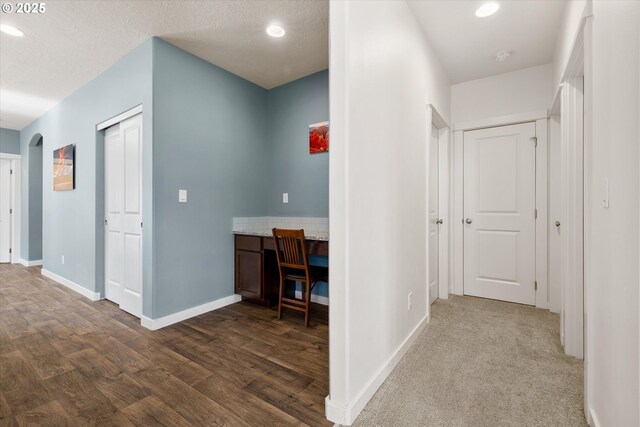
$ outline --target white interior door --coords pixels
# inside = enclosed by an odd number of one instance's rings
[[[0,159],[0,263],[7,263],[11,262],[11,255],[10,251],[11,247],[11,198],[11,160],[7,159]]]
[[[429,301],[431,304],[438,298],[439,286],[439,190],[439,167],[438,132],[437,128],[432,126],[429,144],[429,228]]]
[[[140,318],[142,310],[142,288],[141,259],[142,243],[142,115],[137,115],[105,130],[105,285],[105,297],[118,304],[124,310]]]
[[[535,122],[464,132],[464,294],[526,304],[535,305],[535,142]]]

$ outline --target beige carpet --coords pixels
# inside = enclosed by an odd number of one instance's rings
[[[583,361],[564,355],[559,338],[559,316],[548,311],[521,305],[470,297],[454,297],[446,301],[438,301],[432,306],[431,321],[406,355],[361,413],[354,425],[363,426],[580,426],[587,425],[583,413]]]

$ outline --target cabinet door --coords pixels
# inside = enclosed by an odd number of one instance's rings
[[[256,299],[263,299],[262,284],[262,254],[259,252],[255,252],[240,250],[235,250],[235,263],[236,293],[245,297]]]

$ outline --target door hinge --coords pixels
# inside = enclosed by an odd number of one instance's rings
[[[536,146],[537,148],[537,137],[534,137],[530,138],[530,141],[533,142],[535,148]]]
[[[534,286],[536,291],[537,291],[538,285],[537,281],[534,281]]]
[[[143,228],[143,222],[141,222],[140,225],[141,228]]]
[[[10,214],[12,214],[12,209],[10,207]]]
[[[11,168],[10,170],[10,175],[14,174],[13,173],[13,171]]]
[[[9,253],[11,254],[12,253],[12,249],[10,247],[9,249]]]
[[[534,211],[534,217],[536,220],[538,216],[538,212],[536,208]]]

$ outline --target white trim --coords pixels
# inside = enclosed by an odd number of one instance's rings
[[[549,110],[549,115],[550,117],[555,116],[559,116],[561,113],[561,94],[563,86],[561,82],[555,92],[554,98],[552,102],[551,107]]]
[[[454,140],[452,169],[453,183],[452,189],[453,209],[453,214],[451,226],[452,230],[452,254],[453,254],[451,275],[452,287],[451,293],[457,295],[463,295],[464,287],[463,280],[464,272],[463,253],[464,243],[462,222],[464,213],[464,199],[463,195],[464,183],[464,155],[464,132],[459,130],[454,132]]]
[[[100,131],[107,128],[119,123],[138,114],[142,113],[143,109],[142,108],[142,104],[136,106],[131,109],[120,114],[97,125],[96,127],[97,131]]]
[[[12,223],[12,242],[11,246],[12,250],[11,259],[11,263],[18,263],[20,258],[21,248],[21,201],[22,195],[21,191],[22,171],[21,159],[11,159],[12,181],[11,185],[12,189],[11,201],[12,209],[12,215],[11,219]]]
[[[432,125],[439,129],[445,128],[449,128],[449,124],[442,117],[437,110],[433,104],[427,104],[427,107],[431,109],[431,119]]]
[[[548,119],[541,119],[536,121],[536,136],[537,140],[536,149],[536,172],[536,188],[535,193],[537,214],[536,223],[536,232],[535,267],[537,287],[535,301],[536,299],[536,307],[544,309],[549,309],[548,269],[548,199]]]
[[[317,295],[312,293],[311,296],[311,302],[327,306],[329,305],[329,298],[324,296]],[[302,291],[300,290],[296,290],[295,293],[295,297],[299,299],[302,299]]]
[[[20,259],[18,262],[18,263],[23,265],[26,267],[32,267],[38,265],[42,265],[42,261],[41,259],[37,259],[32,261],[28,261],[25,259],[20,258]]]
[[[427,314],[421,321],[367,384],[354,400],[352,404],[347,406],[343,406],[332,402],[331,397],[327,396],[325,400],[325,414],[329,421],[343,425],[351,425],[378,389],[401,360],[429,322],[429,317]]]
[[[348,411],[347,407],[335,403],[331,400],[330,396],[325,396],[325,415],[328,420],[335,423],[334,426],[350,425],[346,421],[346,415]]]
[[[521,123],[534,122],[538,120],[548,118],[548,110],[545,109],[526,113],[500,116],[476,120],[462,123],[458,123],[454,125],[454,131],[467,131],[501,126],[517,124]]]
[[[141,325],[151,330],[156,330],[188,319],[241,301],[241,296],[235,294],[230,296],[221,298],[207,303],[171,314],[160,318],[154,319],[145,316],[141,316]]]
[[[562,120],[561,124],[562,140],[562,212],[561,227],[563,302],[562,312],[564,329],[564,352],[581,360],[584,356],[584,215],[584,141],[583,80],[581,76],[566,79],[562,95]]]
[[[589,15],[584,24],[582,32],[579,36],[582,40],[583,58],[583,72],[586,76],[583,80],[583,123],[586,123],[583,130],[583,181],[584,188],[592,188],[592,176],[593,126],[593,51],[592,30],[593,20],[591,3],[587,2],[584,13]],[[588,312],[591,305],[591,269],[587,268],[584,272],[583,282],[584,320],[583,341],[584,349],[584,408],[590,408],[590,403],[592,391],[592,368],[591,359],[592,355],[591,334],[593,317]],[[587,260],[591,259],[591,234],[583,232],[583,259]],[[589,209],[583,209],[583,230],[592,230],[591,213]],[[590,191],[584,191],[584,206],[593,206]],[[589,415],[594,423],[600,424],[597,416],[589,411]]]
[[[432,126],[438,129],[438,218],[443,219],[443,224],[439,226],[438,265],[438,298],[444,299],[448,299],[450,286],[449,261],[450,223],[449,207],[450,191],[450,185],[449,178],[450,172],[449,163],[450,151],[449,136],[450,132],[448,124],[439,113],[433,104],[427,104],[427,121],[429,125],[427,129],[428,140],[430,143],[431,137],[431,130]],[[430,299],[429,295],[429,273],[427,270],[427,305],[429,306]],[[426,187],[427,191],[426,200],[429,200],[429,186],[427,181]],[[427,223],[427,238],[426,247],[429,247],[428,235],[429,225]],[[428,160],[427,165],[432,164]],[[427,222],[430,221],[427,214]],[[428,206],[427,212],[431,211]],[[427,250],[427,257],[430,256]]]
[[[426,307],[427,307],[426,314],[428,316],[430,312],[431,299],[430,284],[431,279],[429,265],[430,267],[430,230],[431,224],[429,200],[430,200],[430,178],[431,174],[430,170],[431,164],[430,158],[432,139],[432,130],[434,125],[434,118],[436,121],[439,116],[431,104],[427,104],[426,113],[426,124],[425,133],[426,137],[425,141],[426,147],[424,155],[425,155],[424,161],[427,169],[424,175],[425,201],[426,202],[424,220],[425,218],[425,249],[426,247],[424,268],[425,272],[425,285]]]
[[[588,407],[588,417],[587,421],[590,427],[600,427],[601,425],[595,411],[592,407]]]
[[[28,261],[23,259],[19,259],[18,262],[18,263],[23,265],[26,267],[39,266],[43,265],[43,261],[41,260],[36,260]]]
[[[93,301],[97,301],[101,299],[100,293],[92,291],[78,284],[58,275],[47,270],[43,268],[41,270],[41,274],[46,277],[80,294]]]
[[[439,175],[438,178],[438,199],[439,218],[443,220],[439,230],[439,289],[438,294],[440,299],[448,299],[450,284],[449,267],[450,223],[449,201],[450,199],[450,185],[449,178],[450,174],[449,167],[450,147],[449,138],[450,132],[448,127],[438,128]]]
[[[10,244],[11,249],[10,264],[20,263],[20,232],[21,210],[21,155],[17,154],[4,153],[0,153],[0,159],[5,159],[10,161],[10,168],[12,172],[10,179],[10,189],[11,193],[10,198],[10,209],[12,209],[10,231],[11,235]]]

